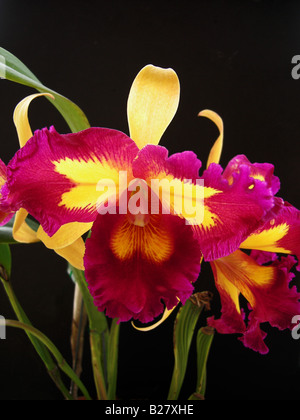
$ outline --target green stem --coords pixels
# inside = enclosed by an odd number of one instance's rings
[[[45,336],[42,332],[31,326],[21,322],[12,320],[5,320],[5,325],[13,327],[22,329],[28,332],[35,337],[42,343],[43,343],[52,354],[56,360],[60,368],[78,387],[82,392],[86,400],[92,400],[90,396],[84,385],[71,368],[65,360],[59,351],[49,338]]]
[[[67,400],[73,400],[73,399],[62,380],[58,369],[47,349],[36,337],[26,331],[27,335],[38,354],[42,360],[45,366],[48,373],[56,385],[63,395]],[[25,323],[23,324],[31,325],[31,323],[21,306],[14,292],[10,282],[5,280],[1,276],[0,278],[1,280],[10,302],[15,313],[19,321]]]
[[[78,285],[82,294],[87,314],[89,320],[90,338],[91,355],[94,379],[98,400],[107,400],[108,398],[105,378],[103,366],[106,366],[106,350],[103,351],[103,344],[106,345],[108,338],[108,327],[106,318],[104,314],[98,311],[94,304],[93,299],[88,289],[83,271],[77,269],[69,264],[69,274]]]

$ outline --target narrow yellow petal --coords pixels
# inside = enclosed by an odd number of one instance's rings
[[[37,232],[37,236],[44,244],[47,248],[58,250],[66,247],[70,245],[78,239],[92,227],[92,223],[86,223],[72,222],[74,223],[69,223],[62,226],[60,228],[51,238],[45,232],[41,225]]]
[[[14,122],[16,127],[19,140],[20,147],[23,147],[26,143],[32,136],[32,131],[28,119],[28,109],[31,102],[34,99],[41,96],[48,96],[55,99],[51,94],[45,93],[41,93],[39,94],[34,94],[29,96],[25,98],[16,106],[13,117]]]
[[[200,116],[207,117],[215,123],[220,133],[212,148],[211,149],[208,159],[207,163],[207,167],[212,163],[219,163],[223,146],[224,129],[223,122],[221,118],[218,114],[213,111],[209,110],[203,110],[197,115]]]
[[[13,227],[13,236],[16,241],[23,243],[31,243],[38,242],[39,240],[35,231],[29,227],[26,222],[26,218],[28,214],[26,210],[21,208],[20,210],[16,212],[15,217],[15,219]]]
[[[140,149],[149,144],[158,144],[164,132],[172,120],[177,110],[179,101],[180,91],[179,81],[176,73],[171,69],[165,69],[151,65],[147,65],[137,75],[132,85],[128,98],[127,111],[130,135]]]
[[[132,326],[137,330],[139,331],[146,332],[150,331],[156,328],[160,325],[167,319],[177,306],[176,304],[172,309],[168,310],[166,307],[161,319],[154,324],[150,326],[141,328],[135,326],[133,322],[132,321]]]
[[[28,109],[31,102],[34,99],[41,96],[50,96],[53,100],[54,98],[52,95],[47,93],[40,93],[31,95],[23,99],[15,108],[13,118],[16,128],[19,140],[20,147],[23,147],[26,143],[32,136],[32,131],[28,119]],[[37,237],[36,232],[29,227],[26,223],[26,219],[28,212],[24,209],[20,209],[16,214],[13,229],[13,236],[16,241],[25,243],[29,243],[38,242],[39,240]]]
[[[56,253],[65,259],[74,267],[80,270],[84,270],[83,257],[84,257],[85,249],[85,244],[82,238],[81,237],[76,240],[76,241],[64,248],[56,249],[55,250]]]

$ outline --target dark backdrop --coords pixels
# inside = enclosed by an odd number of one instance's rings
[[[221,162],[224,166],[235,154],[244,153],[252,161],[273,163],[282,182],[280,195],[299,208],[298,164],[300,129],[300,81],[292,78],[292,57],[300,53],[300,4],[296,1],[212,1],[147,1],[141,0],[81,1],[46,1],[0,0],[0,45],[21,59],[45,85],[69,97],[84,110],[93,126],[104,126],[127,132],[126,101],[131,84],[138,71],[147,64],[173,68],[178,74],[181,84],[181,99],[177,114],[160,142],[172,152],[194,149],[204,164],[217,131],[212,122],[196,116],[201,109],[210,108],[222,116],[225,128],[225,142]],[[268,334],[266,341],[271,353],[263,356],[243,347],[235,336],[216,335],[208,363],[207,400],[299,399],[300,377],[299,363],[300,341],[293,340],[289,331],[280,332],[263,325]],[[66,272],[66,263],[39,243],[31,246],[19,245],[12,247],[13,261],[12,282],[18,296],[34,325],[50,337],[70,362],[69,339],[72,307],[73,285]],[[164,325],[149,334],[135,332],[128,323],[121,326],[118,394],[121,399],[165,398],[173,366],[172,343],[173,316]],[[0,399],[61,399],[23,332],[9,329],[7,339],[0,342]],[[16,104],[34,90],[6,81],[0,81],[0,119],[1,157],[7,163],[19,146],[11,117]],[[54,124],[59,132],[68,132],[67,125],[47,100],[39,99],[30,106],[30,120],[33,130]],[[184,387],[185,397],[193,391],[195,375],[195,354],[191,352],[191,363]],[[209,266],[202,269],[200,288],[215,291]],[[7,318],[14,316],[4,292],[0,289],[0,313]],[[83,380],[92,387],[88,348],[85,353]],[[218,294],[212,306],[218,311]]]

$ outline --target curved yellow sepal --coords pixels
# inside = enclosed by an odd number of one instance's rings
[[[82,238],[80,237],[74,242],[68,246],[60,249],[55,249],[55,252],[66,260],[74,267],[80,270],[84,270],[84,266],[83,259],[85,252],[85,244]]]
[[[22,100],[16,107],[14,111],[13,118],[16,128],[19,140],[20,147],[23,147],[26,143],[32,136],[32,131],[28,119],[28,110],[29,106],[33,99],[43,96],[48,96],[55,100],[52,94],[46,93],[40,93],[38,94],[34,94],[27,97]]]
[[[53,237],[49,237],[40,226],[37,232],[31,229],[26,223],[26,219],[28,212],[24,209],[20,209],[16,214],[13,229],[13,236],[16,241],[27,243],[31,243],[41,241],[50,249],[54,249],[56,253],[64,258],[75,267],[84,271],[83,259],[85,251],[85,245],[81,236],[91,228],[92,223],[72,223],[62,226],[59,230]],[[25,98],[16,106],[13,117],[19,140],[20,147],[23,147],[32,136],[32,132],[28,118],[28,108],[33,99],[42,96],[48,96],[54,99],[53,95],[46,93],[40,93],[31,95]]]
[[[207,167],[212,163],[217,163],[217,165],[220,161],[223,145],[224,131],[224,127],[223,122],[221,118],[218,114],[213,111],[209,110],[202,110],[198,115],[198,116],[202,116],[208,118],[215,123],[220,133],[212,148],[211,149],[207,162]]]
[[[18,136],[20,147],[23,147],[26,143],[32,136],[32,131],[29,123],[28,116],[28,109],[31,102],[34,99],[41,96],[50,96],[53,100],[54,98],[52,95],[47,93],[40,93],[31,95],[23,99],[16,107],[14,111],[13,118],[16,128]],[[31,243],[38,242],[39,240],[35,231],[30,228],[26,223],[26,219],[28,212],[24,209],[20,209],[16,214],[13,229],[13,236],[16,241],[24,243]]]
[[[36,232],[27,225],[26,220],[28,213],[25,209],[20,209],[20,210],[16,212],[15,217],[13,228],[13,238],[17,241],[23,243],[34,243],[40,241],[38,240]]]
[[[127,106],[127,111],[130,136],[135,142],[140,149],[149,144],[157,145],[166,129],[172,120],[178,108],[180,92],[180,87],[177,75],[173,69],[165,69],[151,65],[147,65],[137,75],[133,83],[129,94]]]
[[[70,245],[83,235],[85,233],[91,229],[93,223],[86,223],[72,222],[74,223],[69,223],[61,226],[57,232],[51,237],[48,236],[43,229],[41,225],[37,232],[37,236],[44,244],[47,248],[58,250],[66,247]]]
[[[172,309],[168,310],[166,307],[162,317],[159,321],[152,325],[147,327],[140,328],[135,326],[133,320],[131,323],[134,328],[139,331],[146,332],[150,331],[156,328],[164,322],[171,314],[178,305],[175,305]]]

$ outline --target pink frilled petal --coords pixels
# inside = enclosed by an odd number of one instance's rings
[[[0,226],[2,226],[9,222],[9,220],[13,217],[14,213],[15,212],[11,211],[10,210],[6,205],[3,209],[1,204],[2,200],[2,195],[0,192]],[[2,160],[0,158],[0,189],[4,185],[7,179],[7,170],[6,166]]]
[[[233,178],[233,173],[239,172],[242,165],[248,166],[250,170],[250,176],[256,179],[266,182],[269,188],[271,188],[274,195],[279,191],[280,187],[280,181],[278,177],[274,175],[274,165],[267,163],[253,163],[253,164],[249,161],[245,155],[238,155],[232,159],[228,164],[224,171],[223,176],[225,178],[231,182]]]
[[[240,251],[237,251],[231,255],[212,262],[216,285],[220,293],[222,305],[222,317],[216,321],[213,317],[208,320],[209,324],[222,333],[243,333],[241,339],[246,346],[265,354],[268,350],[263,340],[266,334],[260,330],[260,323],[269,322],[271,326],[281,329],[292,328],[292,319],[294,315],[300,313],[300,296],[295,287],[290,288],[289,284],[294,275],[290,271],[295,263],[295,259],[290,256],[275,260],[270,265],[263,266],[249,256]],[[239,293],[243,295],[249,303],[251,311],[247,321],[243,324],[243,319],[238,299]]]
[[[147,180],[148,184],[154,179],[161,180],[165,178],[171,182],[175,181],[180,182],[189,181],[194,187],[197,183],[198,191],[202,192],[203,201],[197,201],[198,208],[202,207],[203,218],[197,223],[193,223],[193,228],[205,260],[212,260],[229,254],[235,251],[246,237],[260,226],[262,220],[274,205],[274,200],[272,192],[265,182],[256,180],[251,177],[249,166],[243,165],[239,171],[233,174],[231,182],[224,178],[221,166],[212,163],[200,178],[199,171],[201,163],[193,152],[178,153],[169,157],[166,149],[159,146],[146,146],[139,153],[133,164],[133,175]],[[184,217],[186,215],[173,211],[180,216]]]
[[[260,265],[268,264],[269,263],[274,261],[278,259],[278,257],[276,253],[260,251],[256,250],[251,250],[250,256]]]
[[[239,340],[243,342],[244,346],[260,353],[261,354],[266,354],[270,351],[264,341],[267,335],[260,327],[260,323],[255,319],[252,319],[252,313],[250,313],[249,318],[249,322],[247,330],[244,333],[242,337],[239,337]]]
[[[98,215],[93,227],[91,236],[86,243],[86,252],[84,260],[85,271],[89,289],[99,310],[106,311],[107,316],[124,321],[131,319],[137,319],[144,323],[149,322],[162,313],[166,304],[168,310],[177,305],[179,299],[184,303],[193,291],[193,282],[197,279],[200,269],[201,254],[194,238],[191,228],[185,224],[184,220],[172,215],[161,215],[149,216],[145,225],[135,224],[133,216],[113,214]]]
[[[62,135],[57,133],[52,126],[50,130],[46,129],[36,131],[33,137],[16,154],[9,164],[7,170],[8,180],[2,191],[6,204],[16,210],[22,207],[40,222],[47,234],[51,236],[58,230],[61,225],[72,222],[93,222],[97,215],[97,204],[101,193],[97,189],[98,182],[102,179],[112,180],[118,188],[119,171],[126,171],[129,181],[132,176],[131,165],[137,153],[138,149],[134,142],[124,134],[119,131],[101,128],[91,128],[78,133]]]
[[[242,242],[254,231],[261,225],[263,220],[268,217],[268,214],[274,206],[274,198],[271,189],[263,182],[251,178],[250,173],[250,169],[247,165],[240,167],[239,173],[234,173],[230,183],[223,176],[223,171],[220,165],[212,164],[205,170],[202,177],[206,190],[218,191],[204,198],[204,220],[202,224],[197,227],[196,231],[200,244],[204,259],[210,261],[228,255],[237,250]]]

